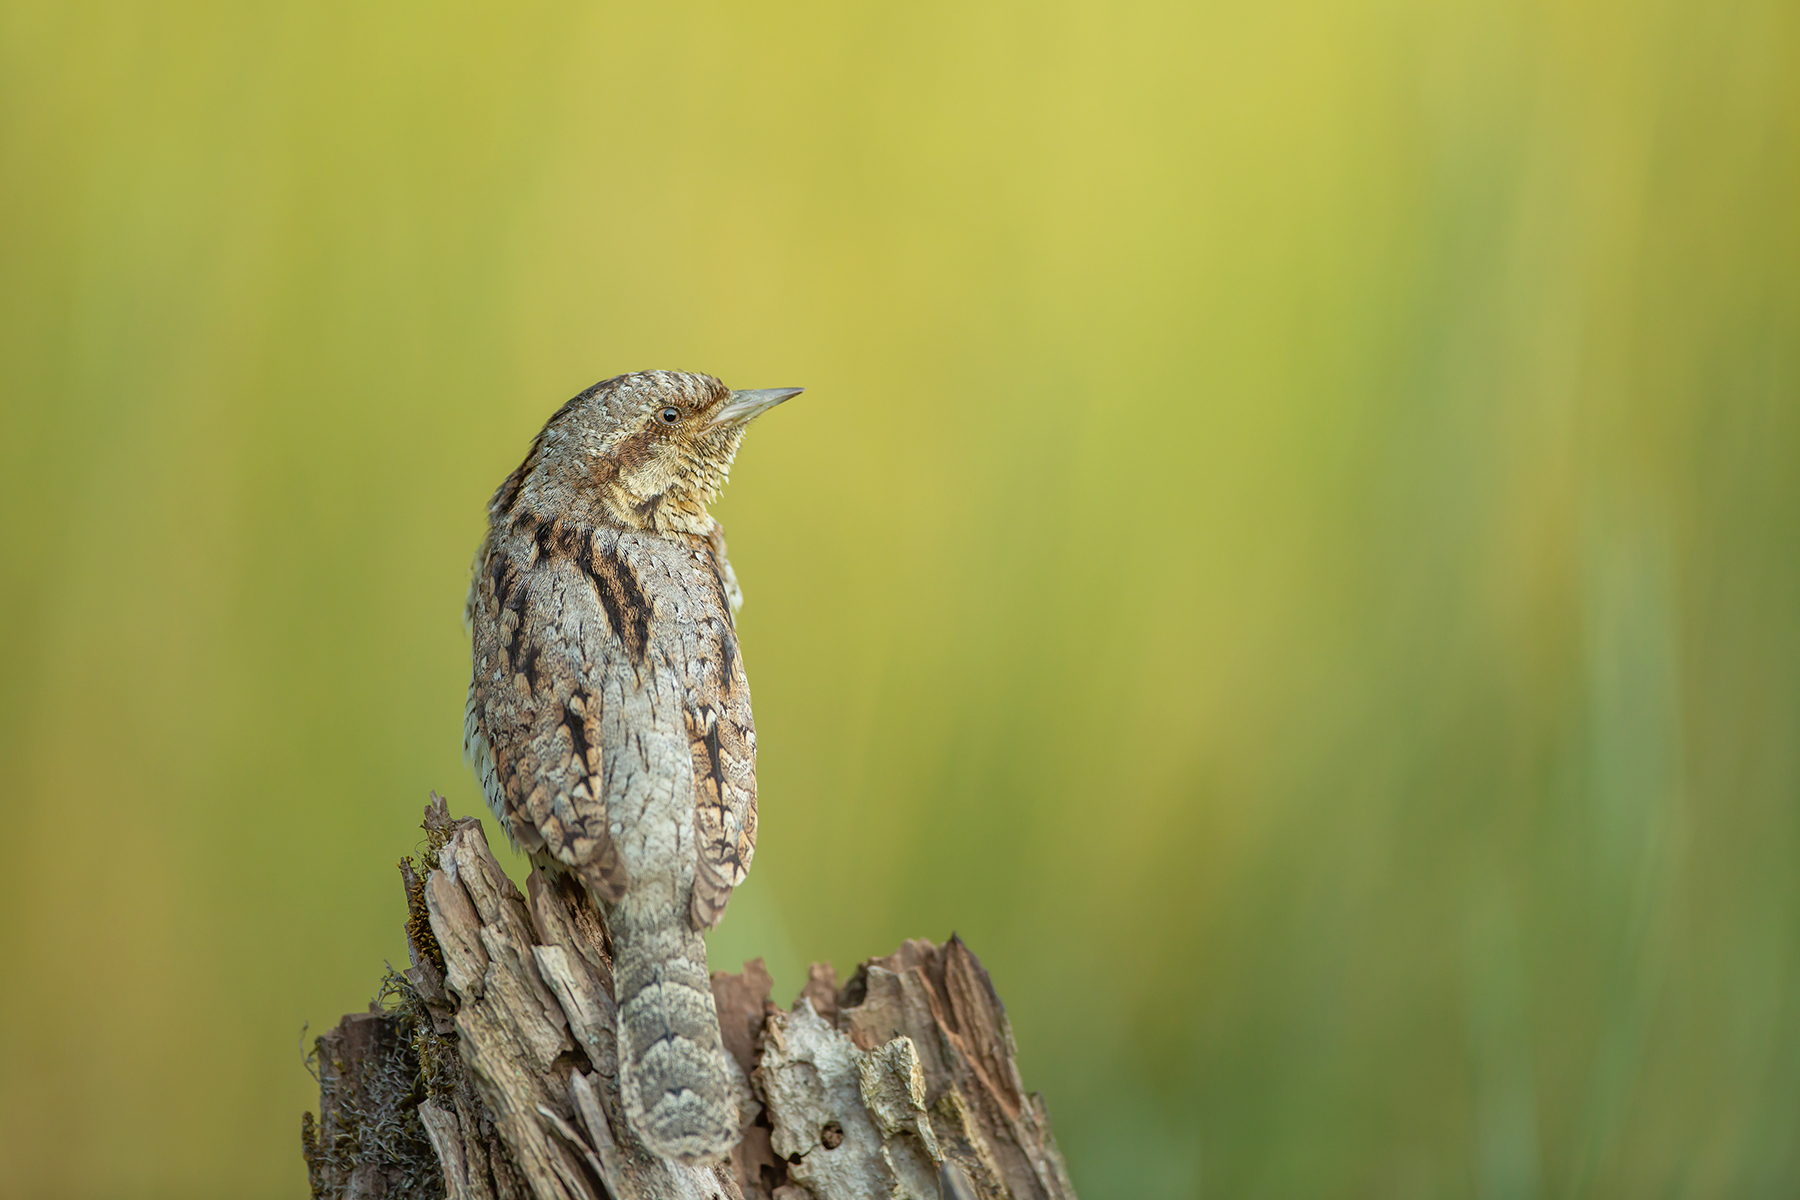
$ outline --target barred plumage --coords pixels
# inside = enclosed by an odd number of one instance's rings
[[[732,393],[710,376],[650,371],[604,381],[578,395],[549,420],[522,464],[495,493],[469,599],[474,663],[465,737],[491,807],[515,842],[543,869],[572,871],[603,904],[614,945],[623,1092],[628,1120],[646,1147],[690,1164],[720,1156],[738,1137],[735,1090],[714,1011],[701,932],[717,923],[751,863],[756,832],[755,733],[733,616],[740,599],[720,528],[705,509],[725,481],[746,422],[799,390]]]

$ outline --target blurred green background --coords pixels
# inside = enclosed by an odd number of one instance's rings
[[[1792,0],[1408,0],[1070,4],[71,3],[0,3],[0,764],[0,1196],[41,1198],[304,1196],[297,1117],[317,1100],[301,1041],[369,1001],[385,958],[404,958],[396,858],[415,849],[427,788],[481,808],[461,753],[465,584],[487,497],[558,403],[603,375],[660,366],[809,391],[753,430],[720,511],[749,601],[741,623],[760,724],[762,820],[757,866],[712,944],[716,966],[766,954],[784,999],[815,957],[848,968],[910,936],[963,935],[992,970],[1083,1197],[1793,1197],[1800,1184],[1800,16]]]

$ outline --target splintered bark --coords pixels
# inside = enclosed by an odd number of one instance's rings
[[[522,896],[493,859],[479,820],[453,820],[435,795],[425,823],[430,871],[422,878],[404,861],[411,967],[389,976],[369,1013],[352,1014],[316,1043],[322,1111],[303,1117],[303,1145],[314,1198],[447,1197],[451,1200],[987,1200],[1075,1200],[1041,1097],[1024,1091],[1008,1021],[987,974],[963,942],[909,941],[891,956],[866,961],[841,989],[830,966],[816,964],[791,1011],[775,1007],[761,959],[711,977],[724,1043],[740,1070],[741,1140],[727,1163],[692,1168],[653,1156],[632,1136],[620,1100],[611,953],[602,916],[579,885],[533,872]]]

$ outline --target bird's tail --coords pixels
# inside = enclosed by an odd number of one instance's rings
[[[614,941],[622,1094],[627,1122],[646,1148],[659,1156],[690,1164],[714,1162],[736,1142],[739,1133],[737,1095],[712,996],[703,939],[688,923],[686,905],[674,905],[646,895],[654,888],[633,888],[613,907],[608,924]]]

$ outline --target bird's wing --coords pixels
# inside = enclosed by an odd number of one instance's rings
[[[690,671],[685,715],[693,767],[698,860],[690,919],[697,930],[718,925],[733,889],[746,877],[753,856],[756,830],[755,736],[748,683],[739,654],[732,613],[741,600],[725,553],[723,539],[716,526],[705,555],[710,577],[706,582],[708,619],[696,623],[696,669]]]
[[[622,895],[628,878],[609,833],[606,797],[602,782],[603,701],[598,689],[588,687],[587,655],[613,637],[579,565],[588,549],[580,540],[553,531],[509,532],[491,538],[479,565],[469,605],[475,658],[466,725],[490,805],[516,843],[540,862],[547,858],[578,873],[593,891],[613,902]]]

